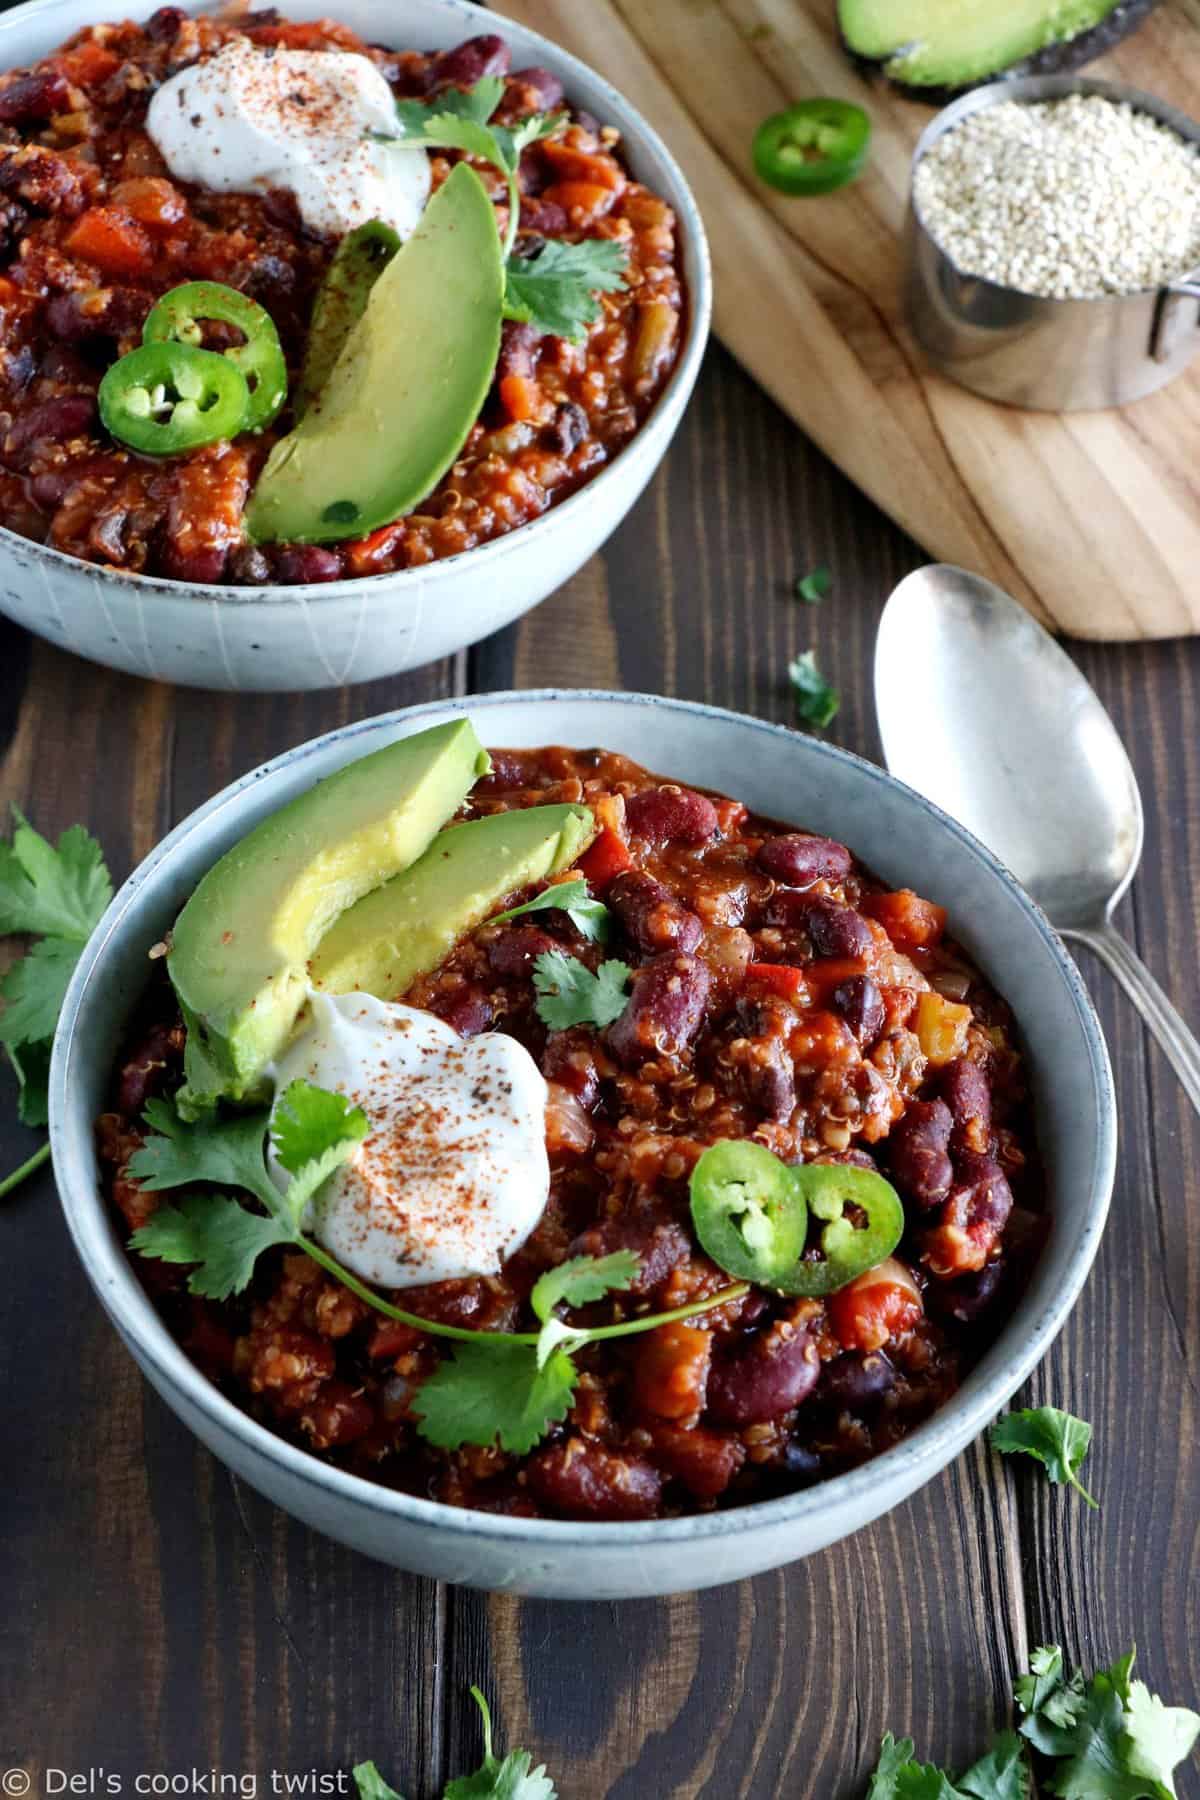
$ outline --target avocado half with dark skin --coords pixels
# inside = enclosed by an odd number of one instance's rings
[[[1068,72],[1109,51],[1146,19],[1158,0],[837,0],[838,22],[844,46],[857,64],[883,76],[910,96],[938,104],[970,88],[997,79]]]

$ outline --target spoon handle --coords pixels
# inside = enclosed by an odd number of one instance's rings
[[[1086,945],[1103,961],[1133,1002],[1171,1064],[1194,1108],[1200,1113],[1200,1042],[1134,951],[1109,922],[1097,928],[1067,930],[1062,934]]]

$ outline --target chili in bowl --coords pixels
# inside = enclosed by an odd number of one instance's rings
[[[611,1596],[710,1584],[816,1549],[887,1509],[948,1461],[1024,1378],[1066,1315],[1094,1253],[1112,1176],[1112,1103],[1103,1045],[1074,970],[1032,905],[972,839],[908,790],[842,752],[712,709],[619,696],[542,696],[471,701],[468,718],[433,707],[332,734],[215,801],[165,843],[119,898],[77,976],[56,1050],[52,1131],[63,1199],[87,1268],[151,1379],[210,1445],[290,1509],[377,1556],[456,1579],[546,1593]],[[380,797],[406,793],[422,805],[425,837],[328,920],[305,876],[278,913],[279,846],[308,858],[326,829],[372,832]],[[231,1128],[251,1152],[216,1176],[203,1160]],[[263,1246],[234,1276],[222,1235],[230,1223]],[[146,952],[158,941],[172,978],[146,981]],[[689,774],[687,786],[647,773],[645,756]],[[512,746],[483,764],[472,730]],[[931,870],[951,910],[916,897]],[[294,930],[310,904],[317,946]],[[254,924],[286,913],[292,937]]]
[[[368,0],[220,14],[142,5],[122,24],[82,0],[15,8],[0,26],[0,229],[0,301],[7,350],[0,371],[0,606],[29,627],[113,666],[199,685],[296,689],[371,678],[444,654],[503,625],[567,577],[616,525],[656,466],[685,406],[708,330],[709,280],[702,228],[682,176],[651,130],[605,82],[534,34],[456,0],[405,0],[388,12],[386,48]]]

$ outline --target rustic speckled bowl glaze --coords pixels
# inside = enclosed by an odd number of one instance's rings
[[[938,1472],[982,1430],[1043,1356],[1076,1300],[1100,1242],[1113,1180],[1117,1122],[1109,1062],[1098,1022],[1075,966],[1039,910],[983,846],[933,805],[874,766],[811,738],[711,707],[636,695],[549,691],[431,704],[348,726],[287,753],[226,789],[174,830],[121,888],[85,951],[65,1001],[51,1071],[51,1136],[59,1193],[76,1248],[106,1310],[157,1393],[218,1457],[280,1506],[330,1536],[387,1563],[456,1582],[549,1597],[615,1599],[714,1586],[810,1555],[891,1509]],[[101,1194],[92,1123],[104,1106],[121,1029],[145,984],[148,948],[161,937],[199,877],[261,818],[335,769],[395,739],[465,711],[489,746],[602,745],[628,754],[656,770],[724,791],[760,811],[845,840],[884,880],[910,885],[948,905],[954,931],[1017,1014],[1033,1074],[1052,1228],[1031,1283],[1001,1335],[950,1402],[901,1444],[853,1472],[784,1498],[701,1516],[638,1524],[583,1524],[498,1517],[409,1497],[333,1468],[269,1432],[218,1392],[171,1339],[130,1268]]]
[[[621,523],[656,469],[683,415],[703,357],[711,311],[711,274],[703,224],[683,174],[649,123],[601,77],[537,33],[461,0],[282,0],[284,16],[303,21],[331,15],[364,36],[403,48],[442,49],[479,34],[497,31],[512,45],[514,66],[544,66],[561,76],[568,98],[621,130],[625,152],[636,176],[669,201],[678,217],[688,303],[679,360],[648,420],[605,470],[539,519],[486,545],[421,568],[331,583],[255,588],[189,583],[104,570],[0,528],[0,611],[50,641],[93,661],[134,674],[196,687],[246,691],[323,689],[387,676],[442,658],[499,630],[563,584]],[[0,17],[0,70],[25,65],[48,53],[83,26],[116,18],[146,19],[159,0],[31,0]],[[180,0],[188,12],[208,10],[201,0]]]

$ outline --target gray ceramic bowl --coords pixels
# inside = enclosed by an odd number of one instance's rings
[[[634,175],[669,201],[677,215],[688,305],[677,364],[645,423],[613,461],[582,488],[527,525],[472,550],[418,568],[328,583],[256,588],[194,583],[123,573],[81,561],[0,527],[0,612],[54,643],[101,664],[148,678],[204,688],[246,691],[325,689],[387,676],[436,660],[493,634],[564,584],[618,527],[658,467],[686,408],[703,357],[711,311],[711,273],[703,223],[685,177],[653,128],[612,86],[584,64],[522,25],[463,0],[288,0],[280,9],[294,21],[333,16],[364,36],[400,47],[443,49],[474,35],[499,32],[511,45],[515,67],[545,66],[562,78],[569,101],[618,127]],[[53,50],[80,27],[116,18],[146,19],[160,0],[30,0],[0,18],[0,70],[26,65]],[[209,0],[181,0],[188,12],[209,11]]]
[[[548,691],[428,705],[348,726],[287,753],[225,790],[173,831],[121,888],[81,959],[63,1008],[51,1073],[51,1135],[57,1181],[70,1232],[98,1296],[153,1387],[204,1443],[254,1487],[315,1528],[384,1562],[456,1582],[546,1596],[611,1599],[701,1588],[753,1574],[819,1550],[892,1508],[939,1471],[973,1439],[1030,1373],[1061,1327],[1087,1275],[1101,1236],[1113,1179],[1116,1125],[1110,1069],[1101,1031],[1077,970],[1040,912],[986,849],[938,809],[869,763],[787,730],[706,706],[633,695]],[[405,1496],[331,1468],[264,1429],[215,1390],[171,1339],[132,1273],[101,1197],[91,1124],[105,1102],[117,1040],[146,977],[146,956],[204,870],[263,816],[334,769],[392,740],[465,710],[490,746],[602,745],[628,753],[656,770],[725,791],[761,811],[839,837],[888,881],[910,884],[949,906],[954,930],[1016,1012],[1033,1069],[1053,1228],[1032,1282],[1001,1336],[949,1404],[900,1445],[859,1469],[795,1495],[726,1512],[653,1523],[592,1525],[493,1517]]]

